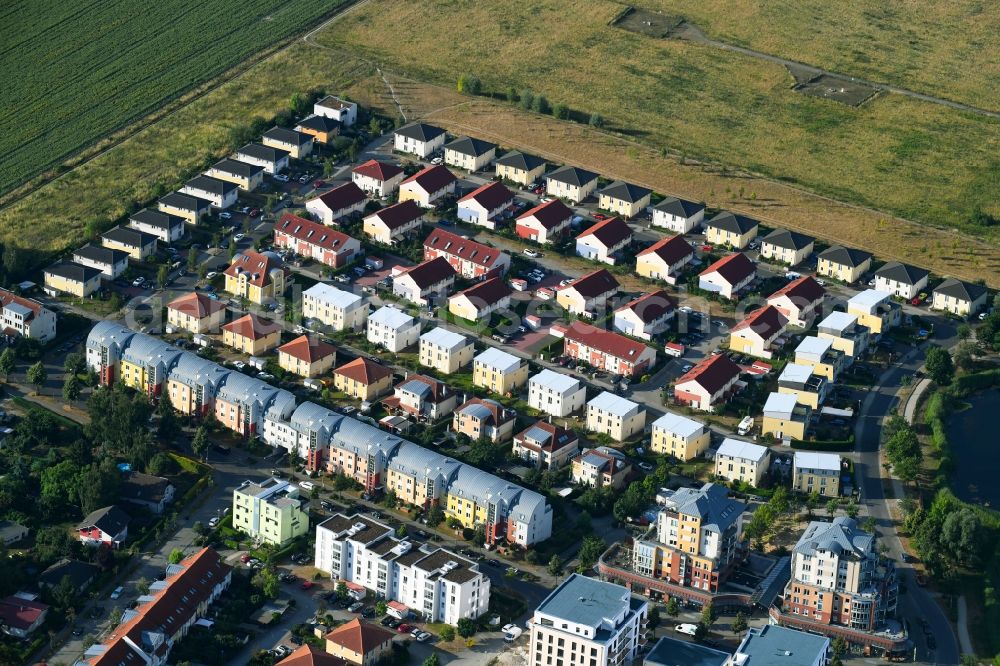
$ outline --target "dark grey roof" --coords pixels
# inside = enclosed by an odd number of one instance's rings
[[[505,166],[520,170],[530,171],[546,163],[542,158],[529,154],[518,151],[512,151],[499,158],[495,162],[496,165]]]
[[[706,483],[701,489],[681,488],[669,498],[667,505],[686,515],[694,515],[700,517],[703,528],[711,528],[721,534],[740,517],[747,507],[742,503],[728,498],[728,489],[711,483]]]
[[[263,137],[276,141],[297,146],[303,146],[313,141],[313,137],[295,130],[276,126],[264,133]]]
[[[819,254],[819,258],[826,260],[838,265],[856,267],[871,259],[872,254],[862,250],[843,247],[845,246],[835,246],[827,249]]]
[[[79,528],[83,529],[92,527],[96,527],[105,533],[114,536],[120,533],[130,523],[131,517],[116,505],[110,505],[94,511],[84,518],[79,524]]]
[[[419,141],[425,142],[430,141],[440,136],[445,133],[444,129],[431,125],[417,122],[406,125],[396,130],[396,134]]]
[[[186,182],[184,186],[218,195],[224,195],[237,189],[237,185],[231,182],[218,179],[203,175],[200,175]]]
[[[106,264],[113,265],[127,260],[129,255],[123,251],[91,244],[88,244],[74,251],[74,260],[78,257],[91,261]]]
[[[694,202],[674,197],[667,197],[654,206],[654,210],[659,210],[675,216],[688,218],[705,209],[705,204]]]
[[[179,226],[183,226],[185,222],[183,218],[160,211],[145,208],[129,216],[129,220],[168,231]],[[199,202],[203,200],[197,199]]]
[[[305,128],[320,132],[330,132],[337,129],[341,126],[341,122],[333,118],[320,115],[311,115],[298,123],[296,128]]]
[[[249,143],[238,150],[236,155],[245,155],[252,158],[276,163],[290,155],[288,151],[266,146],[258,143]]]
[[[101,275],[101,271],[97,269],[68,261],[63,261],[52,265],[46,268],[44,272],[59,276],[77,282],[87,282]]]
[[[814,238],[793,231],[781,229],[776,229],[766,236],[763,240],[764,243],[787,249],[798,250],[806,247],[814,242]]]
[[[153,235],[144,233],[134,229],[118,226],[101,235],[103,239],[114,241],[132,247],[142,248],[156,243],[157,237]]]
[[[581,186],[589,183],[597,178],[597,174],[577,167],[569,166],[565,166],[551,172],[545,176],[545,178],[575,186]]]
[[[923,269],[899,262],[889,262],[876,271],[875,275],[890,280],[903,284],[913,285],[928,276],[929,272]]]
[[[158,202],[173,208],[195,212],[208,209],[210,205],[208,201],[193,196],[178,192],[174,192],[161,197]]]
[[[938,293],[958,299],[967,301],[971,303],[982,297],[988,291],[986,287],[982,285],[960,281],[956,279],[947,279],[935,288],[934,293]]]
[[[660,639],[646,656],[643,662],[645,666],[723,666],[730,657],[729,653],[720,651],[709,647],[665,636]]]
[[[466,155],[478,157],[496,149],[497,145],[480,139],[473,138],[466,136],[462,136],[446,144],[445,149],[451,150]]]
[[[651,190],[640,186],[617,180],[599,191],[599,194],[608,196],[612,198],[630,203],[634,203],[651,194]]]
[[[78,560],[63,559],[49,567],[38,576],[38,582],[43,585],[53,587],[61,582],[64,577],[68,577],[75,589],[81,590],[91,582],[100,572],[100,568],[96,565]]]
[[[258,165],[251,164],[228,158],[215,163],[212,168],[226,173],[245,178],[250,178],[263,171],[263,167]]]
[[[757,221],[751,218],[738,214],[733,213],[728,211],[724,211],[715,216],[708,222],[706,226],[720,229],[741,235],[750,231],[759,225]]]

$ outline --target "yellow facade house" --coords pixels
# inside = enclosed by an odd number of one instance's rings
[[[226,305],[220,301],[210,298],[201,292],[193,292],[177,298],[166,304],[168,323],[171,327],[185,330],[194,334],[216,333],[225,322],[226,314]]]
[[[709,447],[712,435],[702,423],[675,413],[668,412],[652,423],[651,442],[650,447],[656,453],[672,456],[682,461],[688,461],[703,454]]]
[[[241,531],[264,543],[275,545],[281,545],[309,532],[309,516],[307,510],[307,502],[299,498],[299,486],[272,477],[260,483],[252,483],[247,486],[234,490],[233,497],[232,525],[234,529]]]
[[[281,326],[251,313],[222,327],[224,344],[241,352],[253,356],[259,356],[280,345]]]
[[[360,357],[334,370],[334,384],[337,390],[361,401],[371,401],[391,391],[392,387],[392,370],[366,357]]]
[[[536,156],[516,151],[512,151],[495,160],[496,175],[501,179],[510,181],[523,186],[533,183],[544,175],[546,165],[545,161]]]
[[[502,351],[494,347],[491,347],[474,358],[473,385],[484,388],[501,395],[516,391],[527,383],[529,371],[527,364],[517,357]]]
[[[279,367],[287,371],[305,378],[314,378],[322,375],[331,370],[335,363],[336,357],[336,350],[334,346],[321,341],[312,339],[308,335],[303,335],[278,348],[278,357]]]
[[[736,249],[745,249],[757,235],[759,226],[757,221],[747,217],[729,212],[722,212],[705,223],[706,242],[715,245],[724,245]]]
[[[841,460],[839,455],[832,453],[825,453],[801,451],[796,451],[793,460],[793,490],[806,494],[815,492],[821,496],[832,497],[838,497],[840,493]]]
[[[259,253],[251,249],[246,249],[234,257],[232,262],[225,272],[225,291],[259,305],[281,296],[287,287],[286,276],[280,257],[272,252]]]
[[[820,253],[817,260],[817,275],[835,279],[847,283],[856,283],[871,269],[872,255],[865,251],[839,246],[834,246]]]
[[[789,438],[801,440],[805,438],[811,410],[809,406],[798,403],[797,396],[779,392],[772,392],[766,401],[763,412],[762,434],[772,434],[776,439]]]
[[[65,261],[47,267],[44,271],[44,282],[46,291],[51,294],[63,293],[82,298],[87,297],[101,289],[102,283],[102,272],[98,269],[71,262]]]

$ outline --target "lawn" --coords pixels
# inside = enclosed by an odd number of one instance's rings
[[[317,43],[366,57],[409,77],[451,86],[461,73],[480,77],[487,92],[529,88],[582,114],[599,113],[614,130],[653,147],[667,147],[692,157],[740,167],[835,198],[888,211],[922,222],[974,232],[965,222],[977,205],[1000,215],[994,191],[1000,179],[1000,161],[994,156],[1000,145],[998,121],[895,95],[881,95],[859,109],[793,92],[793,80],[783,66],[716,49],[638,35],[608,25],[622,6],[603,0],[539,0],[514,4],[426,0],[400,5],[374,0],[327,27],[316,36]]]
[[[55,0],[17,1],[6,3],[0,11],[0,40],[3,56],[0,60],[0,106],[5,112],[0,115],[0,193],[6,192],[118,129],[154,111],[261,50],[320,20],[344,0],[259,0],[255,2],[176,0],[137,4],[128,0],[65,2]]]

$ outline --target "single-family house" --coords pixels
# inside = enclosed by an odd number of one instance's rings
[[[495,443],[501,443],[512,437],[515,423],[515,413],[495,400],[487,399],[473,398],[460,405],[454,412],[452,422],[452,430],[458,434],[464,434],[474,441],[480,439],[485,439]]]
[[[858,316],[839,311],[834,311],[818,323],[817,337],[831,340],[834,348],[840,350],[852,361],[862,355],[867,349],[869,344],[870,332],[868,328],[858,323]]]
[[[129,254],[124,251],[103,246],[87,244],[74,251],[72,259],[75,263],[99,270],[106,279],[113,280],[123,274],[128,267]]]
[[[703,221],[706,207],[704,203],[693,202],[676,197],[666,197],[653,207],[651,223],[653,227],[665,228],[679,234],[687,234],[700,225]]]
[[[629,219],[639,214],[650,205],[652,191],[649,189],[620,180],[616,180],[598,192],[598,208],[612,212],[625,219]]]
[[[613,265],[620,259],[620,255],[632,241],[632,233],[627,224],[620,217],[613,217],[608,219],[598,222],[580,234],[576,239],[576,255],[585,258]]]
[[[473,341],[465,336],[439,326],[420,336],[419,341],[419,353],[418,358],[420,365],[431,368],[445,374],[451,374],[459,370],[472,362],[475,351]]]
[[[741,368],[724,354],[719,354],[703,358],[675,382],[675,399],[678,403],[690,406],[694,409],[711,412],[738,390]]]
[[[282,327],[278,324],[260,317],[252,313],[246,315],[227,324],[222,327],[224,344],[238,351],[251,356],[261,356],[266,352],[279,346]]]
[[[470,321],[488,320],[494,312],[509,308],[512,292],[508,284],[500,277],[494,277],[477,284],[448,298],[448,310],[452,314]]]
[[[527,210],[516,219],[515,226],[515,232],[519,237],[543,244],[558,242],[569,231],[574,212],[559,199],[554,199]]]
[[[291,129],[275,126],[263,134],[261,141],[264,146],[287,152],[292,158],[303,159],[311,153],[314,145],[314,136]]]
[[[216,333],[226,320],[226,305],[219,300],[210,298],[203,292],[190,292],[174,299],[167,304],[167,323],[172,328],[185,330],[194,334]]]
[[[907,300],[916,298],[923,289],[927,287],[929,272],[917,267],[899,262],[889,262],[875,272],[875,290],[886,292]]]
[[[125,511],[115,505],[109,505],[96,510],[87,515],[77,526],[79,539],[84,545],[97,546],[105,544],[117,548],[124,543],[128,535],[128,528],[131,518]]]
[[[650,448],[655,453],[671,456],[676,459],[683,461],[688,461],[703,454],[708,448],[711,442],[711,432],[700,422],[672,412],[667,412],[652,423]]]
[[[833,341],[828,338],[823,338],[816,336],[805,336],[795,350],[794,363],[812,366],[814,373],[822,376],[831,382],[835,382],[846,363],[846,357],[844,353],[833,346]]]
[[[931,308],[935,310],[947,312],[957,316],[964,317],[974,315],[986,306],[989,293],[987,288],[983,285],[961,281],[954,279],[946,279],[934,289],[932,297]]]
[[[347,234],[291,213],[284,213],[274,226],[274,245],[278,248],[290,249],[300,256],[306,257],[333,268],[343,267],[361,256],[361,243]]]
[[[544,173],[546,165],[545,161],[539,157],[518,151],[511,151],[495,160],[496,177],[507,180],[522,186],[527,186],[537,181]]]
[[[497,145],[486,141],[466,136],[462,136],[444,145],[444,163],[471,172],[478,171],[487,167],[495,158]]]
[[[426,158],[442,148],[446,139],[446,134],[444,129],[424,123],[416,122],[404,126],[394,131],[394,151],[413,154],[421,158]]]
[[[408,314],[390,305],[385,305],[368,317],[366,337],[368,341],[391,352],[398,352],[416,343],[420,334],[420,323]]]
[[[342,127],[342,123],[336,119],[323,115],[311,114],[297,123],[293,129],[298,132],[312,137],[314,142],[326,145],[332,143],[340,133]]]
[[[185,233],[185,218],[149,208],[144,208],[130,215],[128,226],[140,232],[156,236],[158,240],[168,245],[181,239]]]
[[[614,440],[621,442],[638,433],[642,433],[645,425],[646,410],[640,405],[608,391],[603,391],[587,403],[586,410],[586,427],[588,431],[609,436]]]
[[[44,283],[46,292],[51,294],[64,293],[81,298],[87,297],[101,289],[102,283],[102,272],[98,269],[67,261],[62,261],[44,268]]]
[[[574,166],[564,166],[553,171],[545,176],[546,186],[546,193],[551,196],[563,198],[579,204],[595,191],[598,183],[598,174]]]
[[[512,393],[527,383],[529,371],[528,365],[520,358],[494,347],[490,347],[474,358],[473,365],[473,385],[484,388],[501,395]]]
[[[859,281],[871,268],[872,254],[862,250],[847,248],[843,246],[833,246],[820,253],[817,260],[817,275],[839,280],[846,283],[853,283]]]
[[[456,274],[450,263],[444,257],[438,257],[424,262],[406,270],[393,279],[393,293],[399,297],[422,306],[430,305],[435,297],[443,297],[448,295],[454,285]]]
[[[546,368],[529,379],[528,386],[528,405],[534,409],[558,417],[564,417],[583,408],[586,400],[586,388],[579,380],[574,377],[556,372]]]
[[[840,478],[842,469],[841,458],[837,453],[824,453],[808,451],[795,451],[793,458],[793,468],[792,489],[800,493],[811,494],[815,492],[822,497],[840,497]]]
[[[362,296],[319,282],[302,293],[302,318],[307,321],[314,320],[336,331],[353,331],[363,329],[368,313],[368,304]]]
[[[333,225],[345,218],[355,217],[363,212],[367,201],[367,195],[359,186],[352,182],[347,182],[332,189],[317,197],[306,202],[306,210],[313,214],[325,225]]]
[[[227,180],[219,179],[205,175],[200,175],[187,181],[179,191],[185,194],[209,201],[212,208],[224,210],[236,204],[238,198],[239,188],[237,184]]]
[[[295,649],[287,656],[276,662],[275,666],[347,666],[347,662],[343,659],[328,653],[322,648],[316,647],[310,644],[304,644]],[[324,627],[325,630],[325,625],[317,625]]]
[[[811,414],[811,409],[808,405],[800,403],[796,395],[780,392],[771,392],[768,397],[763,408],[763,416],[761,434],[769,434],[780,440],[785,438],[804,439],[808,428]]]
[[[0,520],[0,541],[5,547],[9,547],[27,537],[29,533],[29,529],[25,526],[13,521],[7,520]]]
[[[381,627],[365,623],[358,617],[328,632],[325,637],[327,653],[355,666],[373,666],[384,661],[393,654],[393,643],[394,633]]]
[[[376,197],[387,197],[396,191],[405,177],[403,169],[397,165],[372,159],[352,169],[352,182],[364,191]]]
[[[259,305],[281,296],[287,288],[286,271],[279,256],[272,251],[258,252],[249,248],[234,256],[230,265],[224,272],[225,283],[224,287],[225,291]]]
[[[479,279],[489,276],[499,276],[509,270],[511,259],[508,254],[490,246],[440,228],[435,228],[423,242],[423,257],[425,261],[440,257],[445,258],[455,271],[466,279]]]
[[[630,377],[638,377],[648,372],[656,364],[656,349],[648,346],[617,333],[601,329],[581,321],[575,321],[563,331],[564,345],[564,355],[603,371]]]
[[[391,391],[393,374],[391,369],[369,358],[362,356],[337,368],[333,371],[334,385],[337,390],[355,399],[370,402]]]
[[[814,372],[813,366],[805,364],[787,363],[778,380],[778,392],[795,396],[797,402],[810,407],[814,410],[818,410],[826,398],[829,392],[830,382],[824,377]]]
[[[336,348],[332,345],[306,335],[302,335],[281,346],[277,350],[279,367],[287,371],[305,378],[314,378],[325,374],[333,368],[336,358]]]
[[[234,184],[240,189],[248,192],[253,191],[263,183],[264,169],[262,165],[239,161],[231,158],[225,158],[206,170],[205,175],[214,179]]]
[[[490,181],[462,197],[458,200],[456,214],[459,219],[467,223],[485,227],[492,230],[497,228],[501,215],[513,204],[514,196],[500,181]]]
[[[858,317],[858,323],[868,328],[873,336],[877,337],[890,328],[899,325],[901,318],[901,307],[896,303],[892,301],[889,293],[873,289],[868,289],[857,294],[849,299],[847,303],[847,313]]]
[[[49,606],[37,600],[35,596],[24,593],[18,593],[0,599],[0,629],[6,634],[18,639],[26,639],[43,625],[47,617]]]
[[[699,288],[706,291],[717,293],[724,299],[733,300],[739,292],[751,285],[756,277],[756,268],[752,261],[744,254],[740,252],[736,252],[720,259],[699,274]]]
[[[782,229],[776,229],[761,240],[760,256],[765,259],[771,260],[793,266],[803,262],[813,251],[815,241],[812,237],[793,231]]]
[[[716,454],[714,472],[715,476],[734,482],[742,482],[754,487],[760,487],[762,481],[770,466],[770,450],[763,446],[727,437],[719,447]]]
[[[457,395],[447,384],[427,376],[418,374],[410,374],[395,387],[393,396],[383,400],[383,404],[390,409],[397,409],[415,418],[432,421],[453,412],[457,404]]]
[[[586,449],[572,460],[571,479],[574,484],[598,488],[608,487],[616,490],[623,487],[626,479],[632,470],[632,466],[621,452],[607,447],[601,447],[594,449]]]
[[[681,234],[661,239],[649,247],[639,252],[636,256],[636,272],[641,276],[656,280],[663,280],[671,284],[675,284],[679,271],[696,257],[694,249]]]
[[[777,342],[786,330],[788,319],[773,305],[768,305],[752,312],[741,322],[735,325],[730,331],[729,348],[736,352],[766,359],[772,358]]]
[[[330,118],[339,122],[345,127],[349,127],[356,123],[358,107],[356,103],[334,95],[328,95],[313,104],[313,114]]]
[[[238,161],[262,167],[267,174],[275,175],[287,169],[289,164],[290,151],[258,143],[249,143],[239,149],[234,153],[233,158]]]
[[[413,200],[407,200],[381,209],[365,217],[363,221],[363,229],[365,234],[374,241],[387,245],[394,245],[419,232],[424,220],[424,210]]]
[[[37,340],[44,344],[56,337],[57,317],[55,312],[45,307],[39,301],[19,296],[8,290],[0,288],[0,325],[5,336],[9,338],[20,336]]]
[[[726,211],[720,213],[704,224],[706,242],[717,245],[723,245],[735,249],[745,249],[757,235],[759,224],[756,220],[739,214]]]
[[[822,307],[826,291],[812,276],[805,275],[793,280],[767,297],[767,304],[776,308],[788,321],[789,325],[807,329],[811,327],[814,320],[822,314]]]
[[[615,330],[628,335],[650,341],[669,327],[669,323],[675,314],[675,302],[665,290],[657,290],[640,296],[614,311],[613,326]]]
[[[545,421],[538,421],[514,436],[513,455],[532,464],[534,467],[545,470],[558,470],[565,466],[579,451],[579,439],[574,431]]]
[[[180,217],[188,224],[197,224],[203,216],[210,214],[210,203],[206,200],[176,192],[162,196],[157,202],[157,209],[161,212]]]
[[[144,507],[156,515],[162,515],[168,505],[172,503],[175,493],[175,488],[168,479],[136,471],[130,471],[121,481],[118,495],[121,500]]]
[[[596,314],[618,290],[619,284],[615,278],[605,269],[598,269],[576,279],[556,292],[556,302],[572,314],[581,315],[587,313]]]
[[[83,593],[102,571],[100,567],[92,563],[74,559],[63,558],[53,564],[39,574],[37,580],[40,588],[52,589],[61,583],[64,578],[68,578],[76,593]]]
[[[136,261],[142,261],[156,253],[157,247],[157,236],[143,233],[132,228],[117,226],[101,235],[101,244],[105,247],[126,252],[130,258]]]
[[[432,208],[441,203],[444,198],[454,193],[456,187],[457,179],[448,169],[441,165],[434,165],[426,168],[404,180],[400,183],[398,199],[400,202],[410,200],[414,201],[423,208]]]

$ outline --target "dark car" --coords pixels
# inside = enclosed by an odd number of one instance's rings
[[[363,618],[370,619],[376,617],[376,610],[372,607],[368,607],[363,610],[361,614]]]
[[[490,565],[490,566],[498,568],[503,566],[501,562],[495,559],[486,559],[486,564]]]
[[[217,444],[212,447],[215,451],[223,455],[229,455],[231,452],[231,448],[225,445]]]

